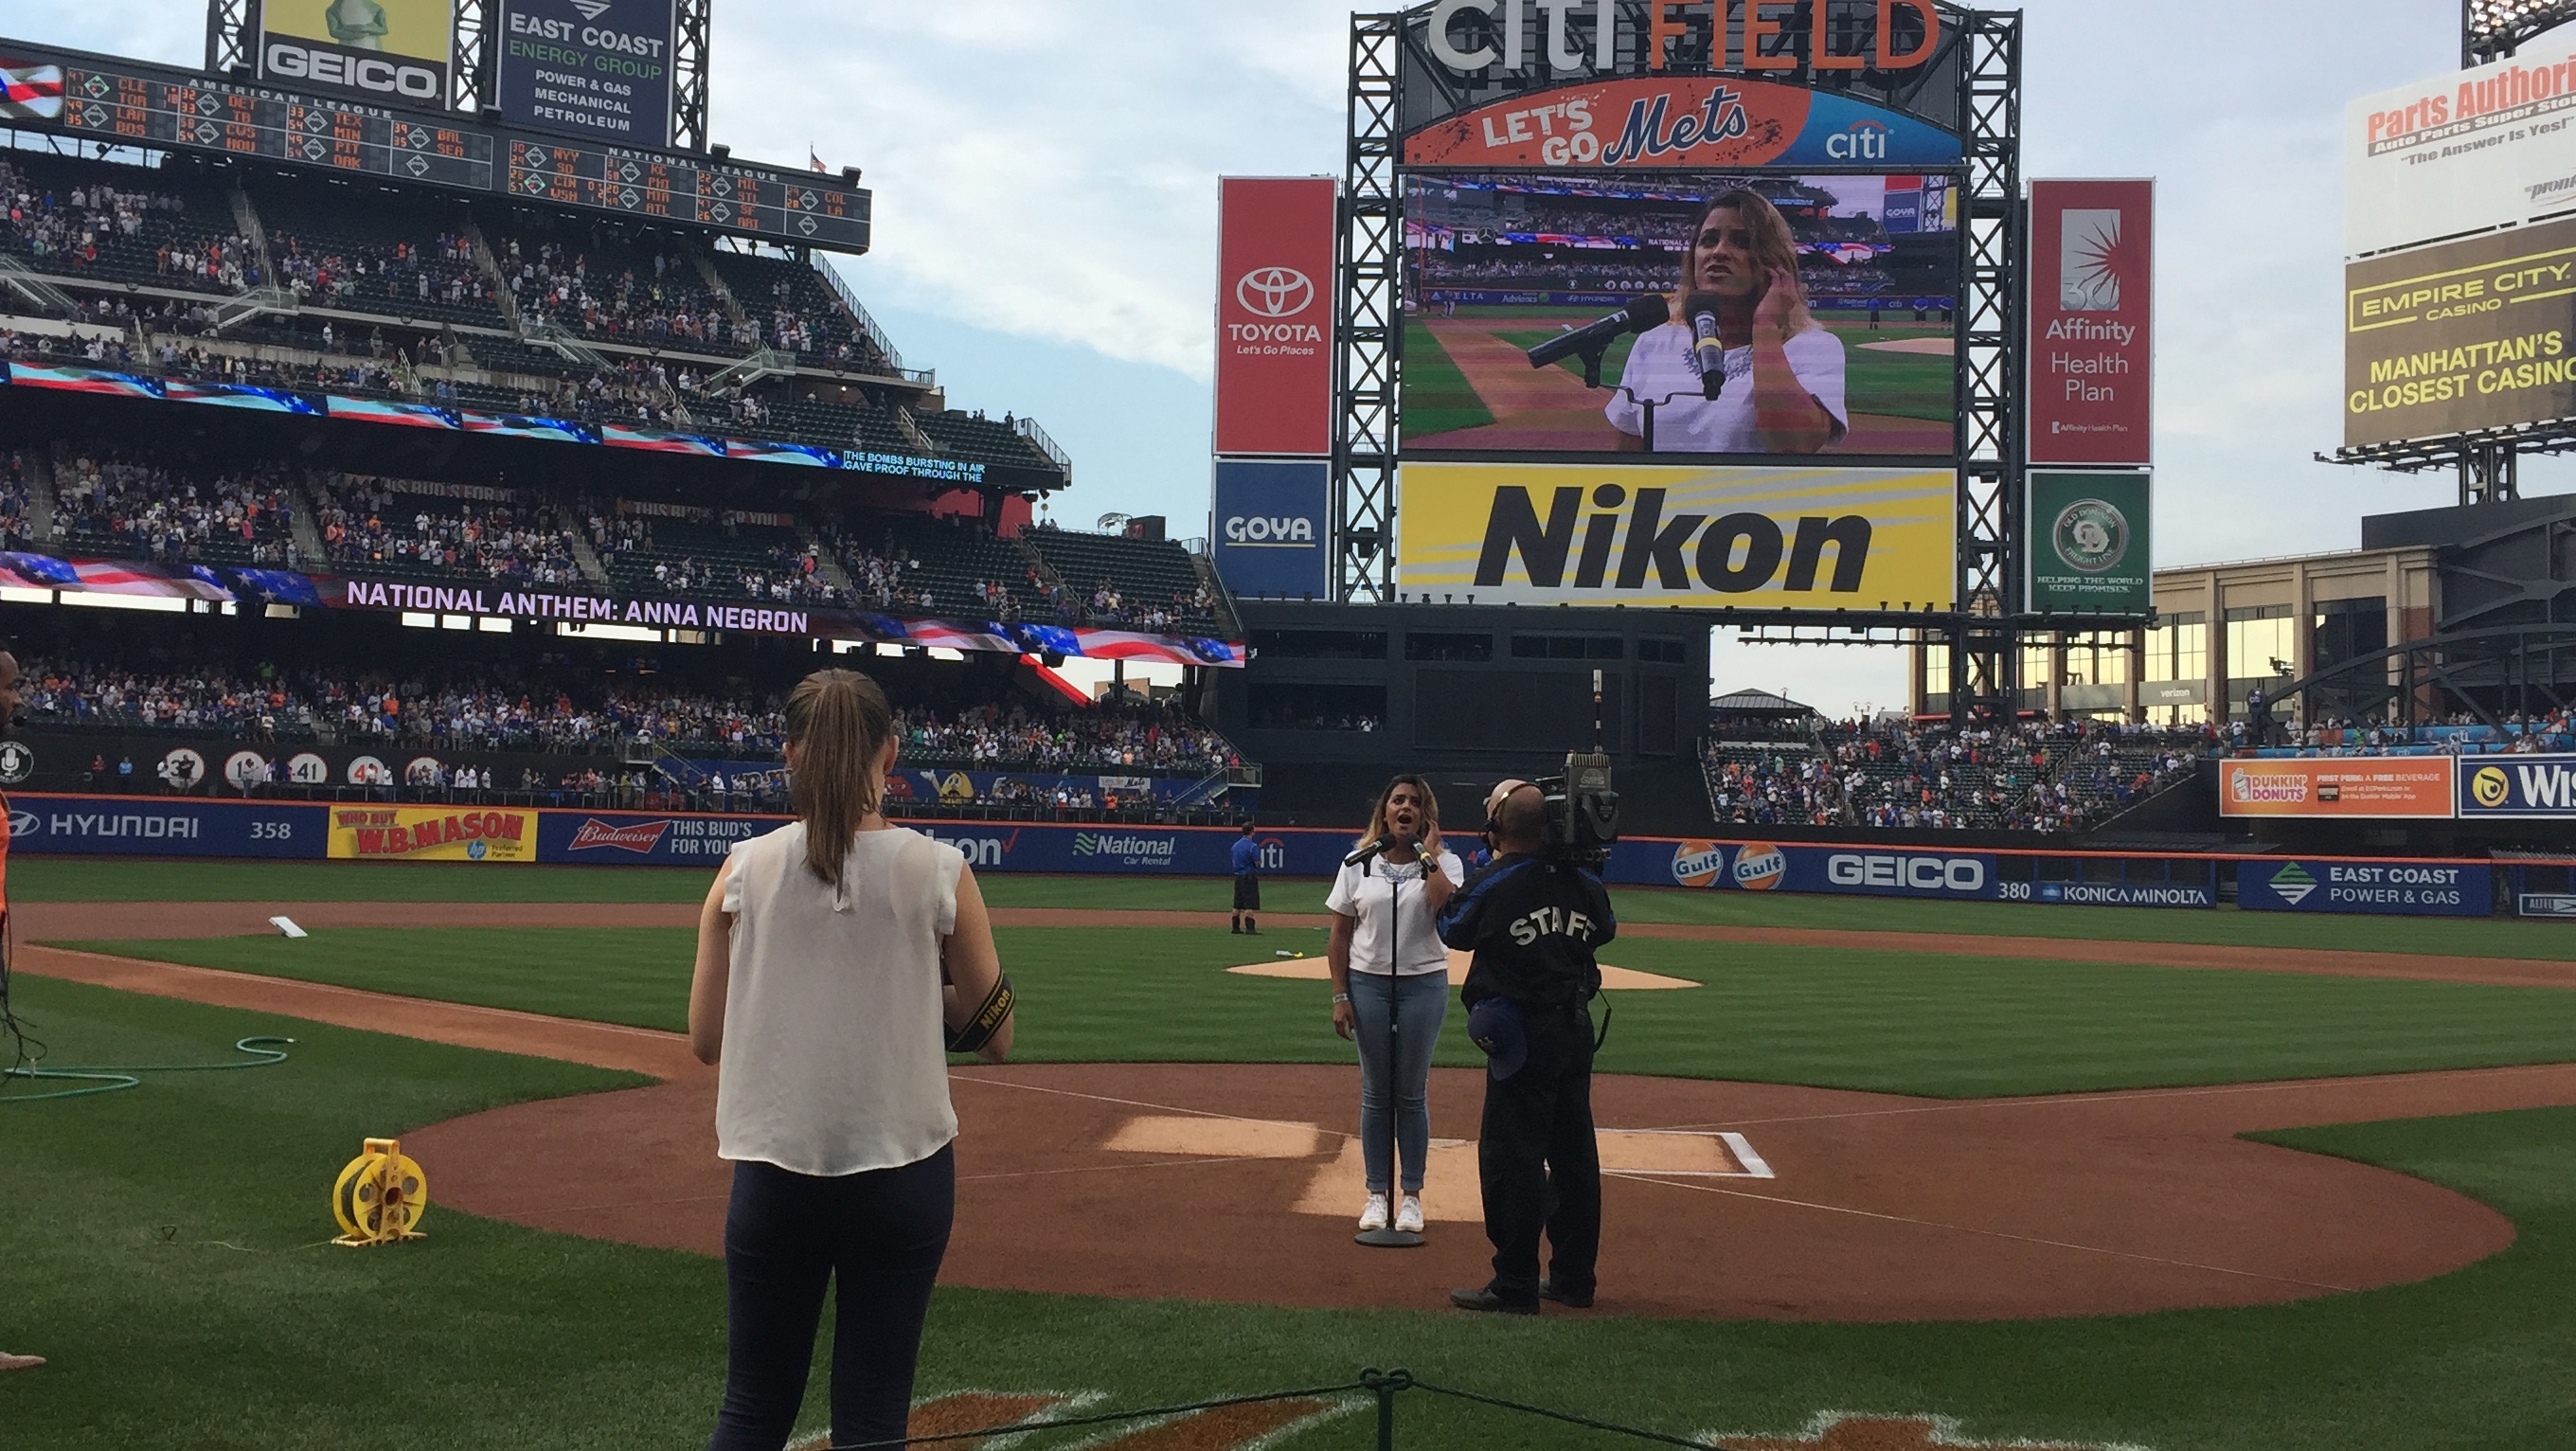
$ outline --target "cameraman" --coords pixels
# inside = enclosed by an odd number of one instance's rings
[[[1507,781],[1490,803],[1488,835],[1498,857],[1452,896],[1438,916],[1438,935],[1447,946],[1474,953],[1461,997],[1470,1014],[1470,1035],[1490,1056],[1479,1147],[1481,1187],[1495,1274],[1486,1288],[1452,1290],[1452,1304],[1467,1310],[1535,1314],[1543,1298],[1581,1309],[1593,1304],[1600,1223],[1600,1173],[1588,1090],[1596,1041],[1587,1004],[1602,981],[1593,951],[1617,931],[1606,888],[1597,876],[1547,852],[1544,799],[1538,786]],[[1553,1251],[1550,1278],[1541,1279],[1537,1249],[1543,1228]]]

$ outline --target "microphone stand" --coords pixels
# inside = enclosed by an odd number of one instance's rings
[[[1395,1216],[1401,1202],[1396,1121],[1398,1109],[1396,1092],[1397,1058],[1400,1036],[1397,1007],[1397,989],[1402,960],[1400,931],[1401,879],[1391,877],[1389,992],[1384,1060],[1384,1144],[1388,1165],[1388,1222],[1384,1228],[1356,1232],[1354,1242],[1365,1247],[1397,1249],[1422,1248],[1426,1238],[1421,1234],[1394,1228]],[[1427,861],[1416,846],[1417,870]]]

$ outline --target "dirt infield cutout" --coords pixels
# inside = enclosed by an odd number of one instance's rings
[[[1330,1160],[1318,1164],[1291,1208],[1293,1213],[1350,1216],[1364,1195],[1363,1151],[1356,1135],[1293,1122],[1180,1115],[1147,1115],[1126,1119],[1101,1145],[1107,1152],[1217,1159],[1308,1159],[1332,1152]],[[1604,1173],[1654,1177],[1768,1179],[1777,1177],[1740,1132],[1730,1131],[1605,1129],[1595,1132]],[[1469,1139],[1433,1138],[1426,1168],[1426,1184],[1451,1188],[1447,1196],[1428,1191],[1422,1198],[1427,1219],[1481,1223],[1475,1143]]]
[[[1225,971],[1237,975],[1300,980],[1329,980],[1329,965],[1321,956],[1281,957],[1229,967]],[[1668,990],[1697,988],[1702,984],[1686,979],[1605,965],[1601,969],[1604,990]],[[1453,986],[1463,982],[1467,971],[1469,954],[1450,951],[1448,977]]]
[[[1954,1417],[1918,1414],[1892,1415],[1829,1412],[1819,1413],[1801,1433],[1785,1436],[1705,1432],[1694,1438],[1722,1451],[2088,1451],[2150,1451],[2134,1443],[2100,1444],[2026,1440],[1997,1441],[1961,1439]]]

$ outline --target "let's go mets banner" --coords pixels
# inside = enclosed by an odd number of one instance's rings
[[[329,807],[327,855],[335,859],[464,861],[508,863],[536,861],[538,812],[532,809],[363,804]]]
[[[1949,608],[1954,601],[1954,475],[1948,470],[1809,467],[1409,462],[1400,470],[1399,582],[1401,589],[1500,603],[1782,608]]]
[[[2220,808],[2222,816],[2446,819],[2453,815],[2454,759],[2447,756],[2414,757],[2234,758],[2221,763]]]

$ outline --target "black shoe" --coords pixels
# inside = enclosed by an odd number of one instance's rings
[[[1230,922],[1230,935],[1242,935],[1243,929],[1239,921]]]
[[[1472,1289],[1452,1289],[1450,1299],[1454,1307],[1470,1311],[1534,1316],[1540,1313],[1538,1303],[1518,1304],[1503,1299],[1488,1286]]]
[[[1578,1294],[1557,1289],[1552,1279],[1542,1279],[1537,1292],[1540,1299],[1561,1304],[1574,1309],[1588,1309],[1594,1305],[1594,1293],[1588,1290]]]

